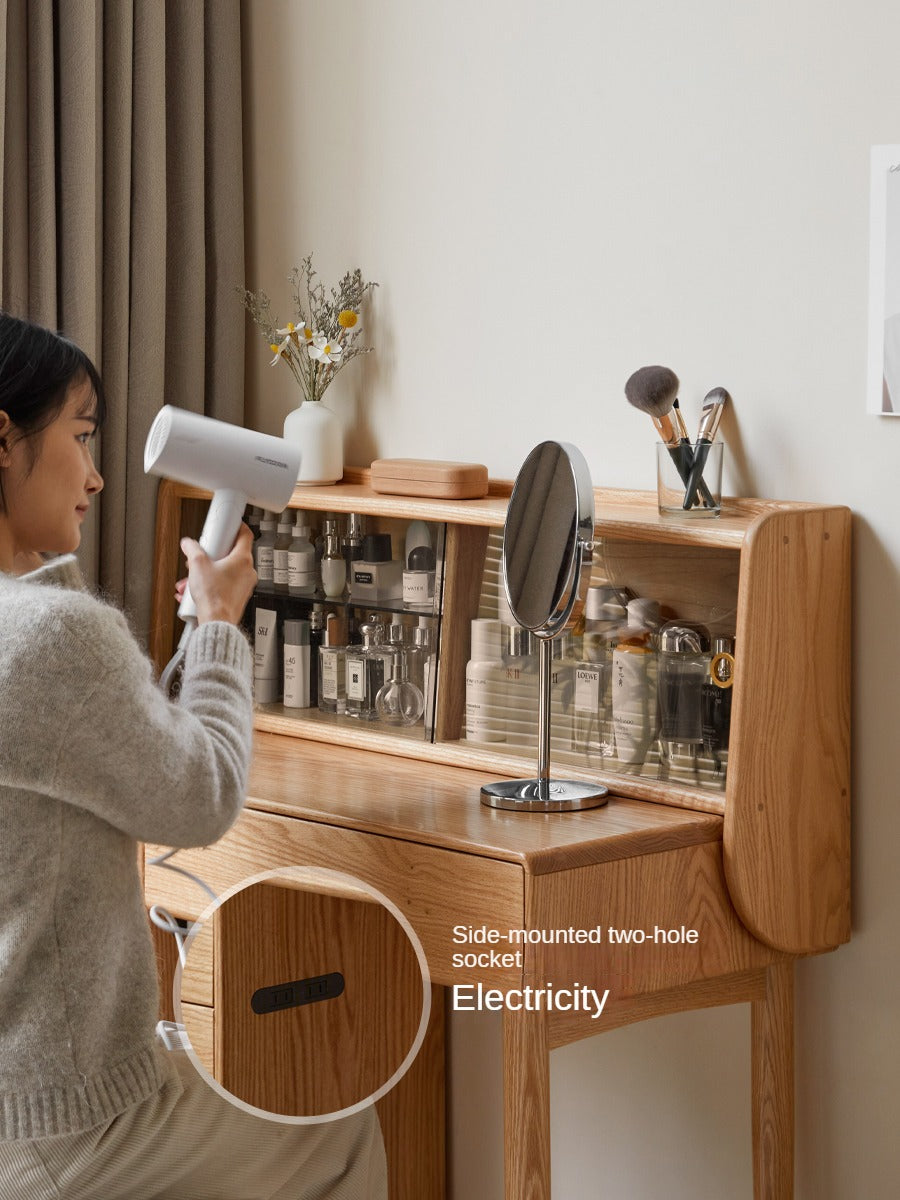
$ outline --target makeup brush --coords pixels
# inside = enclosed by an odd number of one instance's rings
[[[729,394],[724,388],[718,387],[708,392],[704,399],[699,427],[697,440],[692,451],[693,461],[687,480],[683,508],[688,511],[695,503],[698,489],[705,502],[710,493],[703,481],[702,474],[711,446],[715,438],[724,410],[725,404],[731,399]]]
[[[631,375],[625,385],[625,395],[630,404],[650,417],[662,441],[667,447],[682,480],[686,485],[693,462],[693,453],[678,403],[679,380],[673,371],[666,367],[657,365],[640,368]]]

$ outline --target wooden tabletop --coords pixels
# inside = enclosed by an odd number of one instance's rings
[[[614,796],[600,809],[567,813],[517,813],[487,808],[480,803],[480,785],[500,778],[477,771],[418,761],[268,733],[257,732],[246,805],[250,808],[520,864],[528,873],[539,874],[721,840],[724,821],[719,816]]]

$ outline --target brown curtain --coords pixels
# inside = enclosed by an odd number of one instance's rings
[[[244,312],[232,289],[244,281],[241,98],[240,0],[0,0],[0,304],[5,310],[61,330],[89,352],[102,370],[110,411],[97,453],[105,484],[97,516],[86,530],[81,555],[83,572],[126,608],[136,632],[146,634],[149,620],[156,482],[143,473],[143,445],[152,419],[162,404],[171,403],[236,423],[243,423]]]

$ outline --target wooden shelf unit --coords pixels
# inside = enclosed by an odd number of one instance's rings
[[[725,501],[721,518],[705,521],[659,517],[654,494],[596,488],[596,537],[609,543],[643,544],[677,566],[678,550],[725,551],[737,560],[736,642],[737,654],[728,772],[724,795],[677,783],[566,765],[567,774],[606,783],[615,794],[724,815],[724,865],[732,898],[747,928],[773,948],[796,954],[831,949],[849,938],[849,784],[850,512],[844,507],[750,499]],[[441,667],[434,742],[331,721],[287,715],[276,706],[257,712],[256,727],[263,731],[513,776],[522,774],[522,756],[460,741],[469,623],[477,609],[488,528],[502,528],[512,484],[494,481],[484,500],[444,501],[382,495],[370,490],[367,469],[348,469],[343,483],[329,487],[296,487],[291,508],[447,523]],[[207,499],[209,493],[164,481],[159,492],[151,654],[160,665],[171,655],[175,630],[173,591],[186,501]]]

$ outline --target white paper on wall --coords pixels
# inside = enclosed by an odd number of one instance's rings
[[[868,361],[867,412],[885,415],[900,415],[900,144],[872,146],[871,154],[870,251],[869,344]]]

